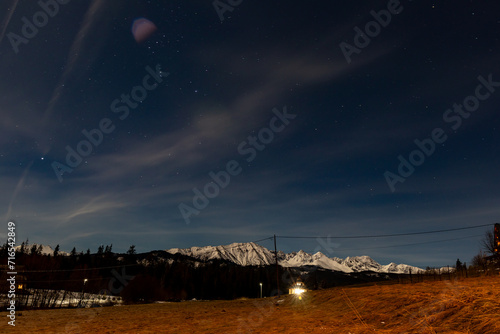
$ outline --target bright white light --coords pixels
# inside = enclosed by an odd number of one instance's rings
[[[304,291],[305,293],[305,290],[300,288],[295,288],[297,289],[293,289],[293,293],[297,295],[299,295],[303,293]]]

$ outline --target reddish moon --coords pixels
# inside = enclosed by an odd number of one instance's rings
[[[141,43],[148,39],[157,29],[156,25],[152,22],[149,20],[145,18],[139,18],[134,20],[132,26],[131,30],[134,37],[137,43]]]

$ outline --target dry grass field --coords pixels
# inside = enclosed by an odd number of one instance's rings
[[[8,326],[6,313],[2,312],[3,323],[0,327],[2,333],[191,333],[379,333],[465,333],[500,334],[500,277],[486,277],[452,281],[442,281],[411,284],[336,288],[320,291],[307,292],[300,301],[296,296],[285,296],[279,301],[274,298],[253,300],[215,301],[197,301],[121,306],[86,309],[66,309],[23,311],[19,312],[15,327]]]

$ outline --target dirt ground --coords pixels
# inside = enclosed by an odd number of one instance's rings
[[[194,333],[352,333],[459,333],[500,334],[500,277],[466,279],[452,282],[443,281],[396,285],[379,285],[360,287],[348,287],[306,292],[300,301],[296,296],[285,296],[280,299],[272,298],[225,301],[197,301],[106,307],[87,309],[69,309],[18,311],[15,327],[9,326],[6,312],[1,312],[0,333]]]

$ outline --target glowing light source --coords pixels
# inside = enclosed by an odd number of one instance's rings
[[[297,281],[289,290],[289,294],[293,294],[299,297],[299,299],[301,299],[301,295],[308,290],[305,289],[305,288],[304,284],[300,281]]]

